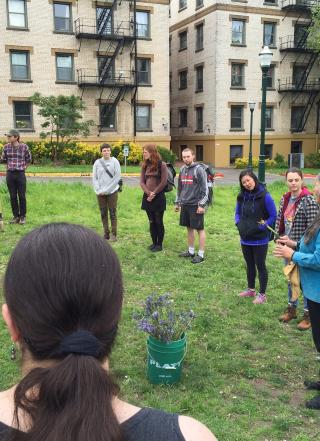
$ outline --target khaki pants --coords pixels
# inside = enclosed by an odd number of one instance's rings
[[[110,215],[111,227],[111,231],[114,236],[117,236],[117,207],[118,191],[117,191],[109,195],[97,195],[98,204],[100,209],[101,217],[102,222],[104,230],[105,238],[109,238],[110,234],[108,216],[108,211]]]

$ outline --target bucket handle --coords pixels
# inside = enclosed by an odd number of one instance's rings
[[[186,340],[184,351],[184,353],[181,359],[176,363],[174,364],[178,364],[180,365],[184,359],[187,353],[187,342]],[[169,366],[163,367],[160,368],[171,370],[175,370],[178,369],[174,366],[172,367],[168,365]],[[151,355],[148,348],[147,347],[147,351],[148,355],[153,362],[156,363],[157,363]]]

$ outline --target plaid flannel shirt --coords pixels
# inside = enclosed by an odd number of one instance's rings
[[[314,199],[312,195],[307,195],[302,197],[298,204],[296,208],[296,212],[294,217],[290,234],[290,239],[295,241],[299,241],[304,233],[306,229],[311,223],[319,211],[319,206]],[[275,229],[278,234],[279,231],[280,220],[283,215],[284,196],[282,197],[280,202],[279,209],[276,221]]]
[[[11,171],[17,170],[19,171],[23,171],[27,168],[27,164],[31,162],[31,154],[27,145],[21,142],[18,146],[13,146],[10,142],[4,146],[3,151],[1,158],[1,162],[7,163],[7,169]]]

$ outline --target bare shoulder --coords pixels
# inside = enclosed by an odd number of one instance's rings
[[[186,441],[199,441],[197,440],[206,441],[217,441],[217,439],[212,433],[205,425],[198,421],[193,418],[185,416],[179,416],[179,423],[180,429]]]
[[[13,403],[13,399],[14,389],[16,388],[11,388],[11,389],[0,392],[0,422],[5,423],[3,424],[11,425],[13,417],[13,411],[14,407]]]

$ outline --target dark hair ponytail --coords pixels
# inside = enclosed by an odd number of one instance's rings
[[[15,392],[15,425],[26,432],[10,431],[9,439],[13,441],[122,441],[121,428],[113,411],[112,401],[119,390],[102,364],[110,353],[115,338],[122,305],[122,278],[118,260],[111,248],[95,232],[80,226],[61,223],[46,225],[28,234],[19,242],[10,259],[5,276],[5,296],[13,321],[19,331],[23,362],[29,352],[35,361],[45,360],[46,362],[31,370],[19,383]]]

